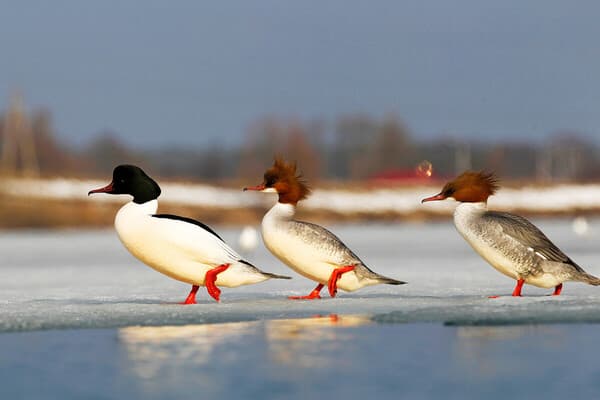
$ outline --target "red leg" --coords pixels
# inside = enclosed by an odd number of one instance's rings
[[[181,304],[187,305],[190,304],[196,304],[196,300],[195,297],[199,287],[198,285],[193,285],[191,290],[184,302],[180,303]]]
[[[343,274],[354,270],[356,268],[353,266],[345,266],[347,267],[336,268],[332,273],[328,281],[328,289],[331,297],[335,297],[337,292],[337,282]]]
[[[512,294],[512,296],[517,297],[521,297],[521,292],[524,281],[523,279],[519,279],[517,282],[517,284]],[[488,298],[493,299],[498,298],[501,296],[488,296]]]
[[[205,285],[210,296],[214,298],[218,303],[220,300],[220,295],[221,291],[215,284],[218,274],[219,274],[229,268],[230,264],[223,264],[208,271],[205,276]]]
[[[562,290],[563,285],[562,283],[556,286],[553,294],[551,295],[556,296],[560,295],[560,294]]]
[[[512,294],[513,297],[521,297],[521,292],[524,281],[523,279],[519,279],[517,282],[517,284]]]
[[[317,286],[309,295],[305,296],[289,296],[288,299],[295,300],[306,300],[321,299],[320,294],[320,292],[324,286],[324,285],[319,283]]]

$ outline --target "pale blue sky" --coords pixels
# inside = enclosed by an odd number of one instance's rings
[[[0,2],[0,105],[5,108],[11,89],[21,89],[29,106],[47,106],[53,113],[59,135],[82,143],[105,128],[116,132],[129,143],[141,146],[201,144],[216,142],[235,143],[250,123],[267,114],[334,120],[337,115],[362,111],[378,116],[391,112],[401,115],[417,137],[424,138],[446,135],[487,137],[497,141],[505,137],[541,139],[559,130],[569,129],[594,137],[600,134],[600,1],[509,0],[489,2],[477,0],[433,1],[265,0],[213,1],[50,1]]]

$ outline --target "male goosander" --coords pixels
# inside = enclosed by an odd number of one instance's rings
[[[93,193],[126,194],[133,196],[133,200],[122,207],[118,212],[115,219],[115,225],[119,238],[127,249],[137,258],[154,269],[174,279],[192,284],[192,289],[183,304],[196,304],[195,297],[200,285],[206,286],[208,292],[216,301],[220,300],[220,290],[217,286],[233,287],[261,282],[271,278],[290,279],[289,277],[263,272],[242,258],[221,239],[211,228],[200,222],[188,218],[167,214],[156,214],[161,189],[155,181],[147,175],[139,167],[131,165],[119,165],[114,169],[112,182],[105,187],[90,191],[88,195]]]
[[[525,218],[508,213],[487,210],[487,199],[499,189],[498,181],[492,173],[474,172],[468,171],[447,183],[439,194],[423,199],[421,203],[452,198],[461,203],[456,207],[454,214],[454,222],[458,231],[477,253],[500,272],[516,280],[517,284],[511,296],[521,296],[521,290],[524,283],[544,288],[555,287],[553,295],[560,295],[564,281],[577,281],[600,286],[600,279],[587,273],[566,255],[537,228]]]
[[[296,165],[287,163],[280,158],[276,158],[273,166],[265,172],[263,184],[243,189],[278,194],[278,202],[267,212],[262,221],[262,237],[267,248],[278,258],[296,272],[318,283],[317,287],[307,296],[293,296],[289,299],[320,299],[320,292],[326,283],[331,297],[335,297],[338,287],[346,291],[353,291],[366,286],[378,284],[386,284],[399,285],[405,282],[382,276],[372,271],[338,238],[325,228],[311,223],[294,220],[297,203],[308,196],[310,191],[306,183],[296,171]]]

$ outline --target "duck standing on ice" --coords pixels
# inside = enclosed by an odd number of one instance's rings
[[[458,231],[477,253],[500,272],[516,280],[517,284],[511,296],[521,296],[521,290],[524,283],[544,288],[555,287],[553,295],[560,295],[564,281],[576,281],[600,286],[600,279],[587,273],[556,246],[535,226],[525,218],[508,213],[487,210],[487,199],[500,188],[494,174],[479,172],[465,172],[445,185],[439,194],[423,199],[421,203],[452,198],[461,203],[456,207],[454,214],[454,222]]]
[[[335,297],[338,288],[348,291],[353,291],[366,286],[378,284],[386,284],[399,285],[405,282],[382,276],[372,271],[338,238],[325,228],[311,223],[294,220],[297,203],[307,197],[310,191],[302,177],[296,172],[296,165],[287,163],[278,157],[272,167],[265,172],[263,184],[243,189],[278,194],[278,202],[267,212],[262,221],[262,237],[267,248],[278,258],[296,272],[318,283],[317,287],[307,296],[294,296],[289,299],[320,299],[320,292],[326,283],[331,297]]]
[[[167,214],[156,214],[158,206],[157,199],[161,193],[161,189],[155,181],[147,175],[139,167],[131,165],[119,165],[114,169],[112,183],[102,188],[90,191],[88,195],[93,193],[126,194],[133,196],[133,200],[122,207],[118,212],[115,219],[115,225],[119,238],[127,249],[137,258],[154,269],[174,279],[194,285],[190,293],[183,304],[195,304],[196,293],[201,285],[205,286],[210,296],[219,302],[221,290],[216,286],[234,287],[261,282],[271,278],[291,279],[287,277],[264,272],[244,260],[219,237],[211,228],[200,222],[188,218]]]

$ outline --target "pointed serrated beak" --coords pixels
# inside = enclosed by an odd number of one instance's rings
[[[264,183],[259,185],[251,187],[247,187],[243,188],[243,191],[258,191],[264,193],[278,193],[276,189],[272,187],[267,187]]]
[[[113,182],[112,182],[107,185],[107,186],[100,188],[92,190],[88,192],[88,196],[95,193],[109,193],[109,194],[113,192]]]
[[[266,186],[263,184],[262,184],[255,186],[245,187],[244,186],[243,191],[262,191],[266,189]]]
[[[439,194],[429,197],[422,199],[421,203],[429,202],[432,201],[438,201],[447,199],[447,196],[446,196],[441,193],[439,193]]]

